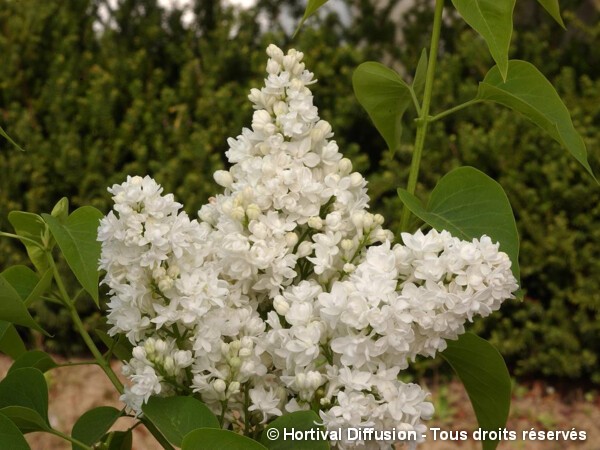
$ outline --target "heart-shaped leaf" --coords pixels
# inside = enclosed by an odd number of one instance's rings
[[[103,215],[98,209],[88,206],[76,209],[62,224],[59,219],[48,214],[43,214],[43,218],[49,226],[52,234],[61,250],[69,266],[84,289],[88,292],[98,306],[98,283],[99,279],[98,266],[98,261],[100,257],[101,247],[97,239],[97,231],[99,222]]]
[[[545,131],[573,155],[594,178],[594,175],[587,159],[587,151],[584,141],[574,127],[569,112],[552,85],[537,68],[528,62],[517,60],[510,60],[506,80],[502,80],[497,66],[493,67],[487,74],[479,86],[477,98],[498,103],[508,107],[522,114]]]
[[[182,450],[221,450],[225,449],[230,450],[266,450],[268,449],[256,441],[244,436],[228,430],[208,428],[202,428],[193,431],[186,435],[183,441]]]
[[[0,352],[4,353],[14,359],[16,359],[26,352],[26,348],[20,336],[13,325],[6,321],[0,320]]]
[[[8,418],[4,415],[0,413],[0,445],[4,448],[12,450],[30,450],[30,447],[18,427]]]
[[[113,407],[105,406],[101,406],[88,411],[79,418],[74,425],[72,431],[72,437],[90,446],[98,443],[115,422],[122,414],[122,412]],[[73,450],[78,450],[78,446],[73,443]]]
[[[0,382],[0,412],[12,420],[23,432],[48,429],[48,388],[43,373],[35,368],[28,367],[19,369],[9,372],[5,378]]]
[[[496,431],[505,427],[510,407],[511,397],[511,382],[509,373],[503,358],[497,350],[487,341],[471,333],[465,333],[459,337],[458,341],[447,341],[448,347],[440,355],[450,364],[461,380],[469,396],[480,427],[485,430]],[[498,441],[485,440],[483,444],[483,450],[493,450],[498,446]]]
[[[313,411],[299,411],[285,414],[271,422],[261,435],[261,443],[270,450],[329,450],[330,447],[328,441],[324,439],[308,440],[294,440],[284,439],[284,432],[287,430],[307,431],[312,429],[326,431],[322,425],[322,421],[318,414]],[[268,431],[273,428],[278,431],[276,440],[274,438],[273,431]]]
[[[459,13],[467,23],[478,33],[482,36],[486,43],[494,60],[500,69],[503,78],[506,78],[508,69],[508,55],[513,27],[513,22],[512,17],[515,4],[515,0],[452,0],[453,4]]]
[[[218,420],[208,407],[198,400],[191,397],[174,396],[176,397],[151,397],[148,402],[142,408],[145,416],[162,432],[169,442],[177,446],[181,446],[184,438],[190,431],[200,428],[220,428]]]
[[[402,116],[412,102],[411,89],[396,72],[377,62],[367,62],[360,65],[354,72],[352,81],[355,94],[359,102],[367,112],[391,151],[396,151],[400,145],[400,141],[402,130]]]
[[[426,209],[418,199],[403,189],[398,190],[399,197],[415,215],[438,231],[447,230],[453,235],[464,240],[469,240],[487,235],[494,241],[500,243],[500,250],[508,254],[512,262],[512,271],[516,279],[519,280],[519,266],[518,262],[519,240],[515,219],[508,198],[500,185],[482,172],[472,167],[461,167],[450,172],[441,179],[432,192]]]

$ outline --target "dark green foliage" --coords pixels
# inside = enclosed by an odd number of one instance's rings
[[[252,111],[245,95],[262,81],[268,42],[304,50],[307,64],[319,80],[313,91],[322,117],[331,122],[341,149],[368,178],[373,208],[385,215],[389,229],[398,230],[400,203],[395,190],[406,185],[413,136],[409,125],[415,115],[407,114],[401,149],[392,157],[352,93],[352,72],[362,61],[377,60],[412,74],[426,40],[432,12],[420,3],[405,15],[404,43],[396,44],[388,10],[375,15],[368,1],[357,0],[353,3],[370,14],[346,28],[335,16],[311,18],[293,42],[273,21],[266,36],[261,34],[255,10],[237,14],[212,2],[196,1],[197,20],[189,27],[182,27],[180,11],[168,13],[157,6],[157,0],[125,0],[105,21],[110,25],[102,34],[93,30],[103,0],[0,1],[0,124],[27,152],[22,154],[0,139],[0,230],[12,230],[6,216],[11,209],[48,213],[57,200],[67,195],[72,209],[89,204],[106,213],[111,206],[106,187],[120,182],[129,174],[151,174],[193,214],[217,189],[211,174],[225,165],[226,139],[249,125]],[[491,318],[474,326],[497,346],[517,375],[591,379],[600,384],[600,279],[600,189],[570,156],[530,122],[499,106],[477,105],[433,124],[424,152],[418,194],[423,200],[443,174],[460,165],[473,165],[502,183],[516,212],[521,239],[521,269],[525,300],[510,302]],[[566,33],[534,2],[518,2],[511,57],[530,60],[551,80],[572,113],[574,124],[586,141],[592,167],[598,171],[600,136],[600,64],[598,15],[581,14],[582,2],[561,3],[568,29]],[[477,84],[493,64],[485,45],[469,28],[459,25],[445,28],[432,114],[476,96]],[[45,328],[56,336],[43,342],[50,351],[81,351],[66,314],[56,313],[53,305],[38,303],[35,310]],[[7,240],[0,240],[0,268],[26,260],[23,249]],[[284,9],[301,13],[295,2],[261,1],[263,15],[273,18]],[[78,304],[92,328],[100,321],[101,315],[89,301]]]

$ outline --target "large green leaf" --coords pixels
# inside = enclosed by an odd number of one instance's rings
[[[16,359],[26,352],[26,348],[20,336],[14,326],[9,322],[0,320],[0,352],[4,353],[14,359]]]
[[[293,429],[298,431],[305,431],[313,429],[318,430],[325,431],[324,427],[317,424],[322,424],[322,421],[317,413],[313,411],[297,411],[280,417],[271,422],[261,435],[261,443],[266,446],[269,450],[328,450],[330,447],[327,440],[296,440],[284,439],[284,431]],[[268,431],[271,429],[276,429],[278,438],[273,440],[273,431]]]
[[[494,60],[498,66],[503,77],[506,78],[508,69],[508,55],[513,28],[513,22],[512,17],[515,4],[515,0],[452,0],[452,2],[459,13],[468,24],[478,33],[483,37],[487,44],[491,54]]]
[[[294,37],[295,36],[306,20],[311,16],[321,7],[326,4],[328,0],[308,0],[306,8],[303,16],[297,28],[294,33]]]
[[[28,367],[19,369],[9,372],[5,378],[0,382],[0,412],[10,418],[23,432],[48,428],[48,388],[43,373],[37,369]]]
[[[42,351],[37,350],[33,350],[23,354],[18,358],[14,362],[10,368],[9,373],[22,368],[29,367],[35,368],[43,372],[57,367],[57,365],[50,355]]]
[[[42,217],[36,214],[20,211],[13,211],[8,214],[8,219],[14,229],[16,234],[42,244],[42,237],[46,230],[46,225]],[[48,261],[45,253],[43,249],[31,243],[21,240],[25,247],[29,257],[33,264],[40,273],[48,268]]]
[[[563,29],[567,29],[566,28],[560,13],[560,8],[558,0],[537,0],[543,7],[552,17]]]
[[[84,206],[74,211],[63,223],[57,218],[47,214],[43,214],[43,218],[49,226],[53,236],[57,242],[69,266],[84,289],[88,292],[98,306],[98,283],[99,279],[98,264],[101,248],[100,244],[97,240],[97,229],[103,214],[95,208],[88,206]]]
[[[0,320],[6,321],[34,329],[48,335],[37,323],[31,316],[19,294],[11,284],[4,278],[4,274],[0,274],[0,305],[3,305],[0,309]]]
[[[465,240],[470,240],[487,234],[494,241],[500,243],[500,250],[508,254],[512,262],[512,270],[515,277],[519,280],[519,266],[518,262],[519,240],[516,224],[508,198],[500,185],[482,172],[472,167],[461,167],[450,172],[441,179],[432,192],[426,209],[418,199],[403,189],[398,190],[399,197],[415,215],[431,226],[439,231],[446,230],[455,236]]]
[[[231,431],[211,428],[202,428],[193,431],[186,435],[183,441],[182,450],[266,450],[268,449],[256,441]]]
[[[0,413],[0,448],[14,450],[30,450],[30,447],[18,427],[8,418],[4,415]]]
[[[46,269],[41,278],[34,272],[26,266],[18,265],[9,268],[1,274],[5,280],[9,282],[18,293],[26,306],[29,306],[36,301],[49,289],[53,277],[51,268]]]
[[[112,407],[106,406],[102,406],[90,410],[83,414],[75,423],[72,430],[72,437],[90,446],[99,442],[105,434],[115,422],[122,414],[122,412]],[[73,443],[73,450],[78,450],[78,446]]]
[[[163,434],[169,442],[177,446],[181,446],[184,437],[193,430],[200,428],[220,428],[218,420],[208,407],[198,400],[191,397],[176,396],[163,398],[159,397],[151,397],[149,401],[142,408],[144,414]]]
[[[509,63],[508,74],[504,82],[496,65],[487,74],[479,86],[477,98],[498,103],[519,112],[543,129],[554,139],[569,151],[586,169],[594,177],[592,170],[587,160],[587,151],[584,141],[574,127],[569,113],[553,86],[537,68],[528,62],[513,59]]]
[[[361,64],[354,72],[352,81],[355,94],[359,102],[368,113],[378,131],[382,135],[391,151],[398,150],[402,129],[402,116],[412,102],[411,89],[396,72],[379,63],[373,62],[367,62]]]
[[[505,427],[509,412],[511,397],[511,380],[503,358],[497,350],[487,341],[471,333],[465,333],[459,337],[458,341],[448,341],[448,348],[440,354],[450,364],[461,380],[469,396],[479,424],[482,429],[495,431]],[[483,444],[483,450],[493,450],[498,446],[498,441],[485,440]]]

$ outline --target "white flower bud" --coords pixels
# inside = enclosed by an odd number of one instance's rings
[[[387,239],[388,235],[387,231],[383,229],[379,228],[375,230],[375,231],[371,236],[375,242],[383,242]]]
[[[167,348],[167,345],[165,341],[158,339],[155,343],[155,349],[158,354],[162,354],[166,352]]]
[[[307,374],[306,384],[308,389],[315,390],[323,383],[324,380],[320,372],[314,371],[309,371]]]
[[[232,381],[229,385],[227,392],[228,396],[234,395],[240,392],[240,383],[237,381]]]
[[[338,166],[338,170],[341,176],[345,176],[350,174],[352,171],[353,165],[352,167],[352,162],[347,158],[343,158],[339,161]]]
[[[222,342],[221,343],[221,354],[225,356],[229,354],[229,350],[230,346],[228,343]]]
[[[133,176],[130,181],[130,184],[133,186],[141,186],[143,183],[143,178],[140,176]]]
[[[364,181],[364,179],[361,174],[357,172],[353,172],[350,176],[351,185],[354,187],[358,187],[363,185]]]
[[[278,62],[273,59],[269,59],[267,63],[267,67],[266,68],[268,73],[271,74],[276,74],[281,70],[281,66]]]
[[[307,386],[306,374],[302,373],[299,373],[295,375],[295,384],[298,390],[304,390],[308,387]]]
[[[296,79],[292,79],[290,83],[290,89],[296,91],[302,91],[304,87],[304,83],[299,79],[295,78]]]
[[[343,239],[340,244],[341,248],[345,251],[348,252],[354,248],[354,242],[350,239]]]
[[[365,212],[363,211],[358,211],[354,213],[353,213],[351,218],[352,222],[354,225],[358,230],[362,230],[364,225],[364,218]]]
[[[384,222],[384,217],[380,214],[376,214],[373,216],[373,220],[376,225],[382,225]]]
[[[273,303],[273,307],[278,314],[282,316],[285,316],[289,310],[290,306],[284,298],[283,296],[279,295],[278,295],[274,298]]]
[[[230,215],[231,218],[236,221],[240,221],[244,219],[245,215],[245,211],[243,207],[241,206],[237,206],[233,208],[232,209]]]
[[[254,347],[254,343],[253,339],[249,336],[243,336],[241,339],[241,347],[244,348],[251,349]]]
[[[233,208],[234,207],[233,202],[229,197],[228,199],[224,200],[222,204],[221,205],[222,212],[228,215],[232,212],[231,211]]]
[[[241,348],[238,353],[239,357],[244,358],[246,358],[252,355],[252,350],[248,348]]]
[[[237,354],[241,347],[241,341],[239,340],[235,340],[231,342],[229,346],[229,350],[230,354],[234,355],[238,355]]]
[[[248,99],[253,103],[257,104],[258,103],[262,103],[262,93],[259,89],[255,88],[252,88],[250,94],[248,95]]]
[[[147,356],[148,355],[152,355],[154,354],[156,350],[155,345],[156,340],[153,338],[149,338],[145,341],[144,346],[144,348]]]
[[[309,218],[307,223],[309,227],[318,230],[322,229],[323,225],[323,222],[321,218],[317,216],[313,216]]]
[[[373,215],[370,213],[366,213],[363,218],[363,227],[365,230],[369,230],[372,228],[373,224]]]
[[[271,44],[267,47],[266,51],[267,55],[271,58],[280,63],[283,59],[284,55],[282,50],[275,45]]]
[[[218,394],[222,394],[226,391],[227,387],[225,381],[224,381],[220,379],[216,379],[213,383],[213,387],[214,391]]]
[[[153,270],[152,275],[155,280],[157,280],[163,277],[167,274],[166,270],[161,265]]]
[[[253,203],[251,205],[250,203],[246,209],[246,215],[249,221],[250,220],[256,220],[260,216],[262,212],[259,206]]]
[[[141,360],[145,360],[146,356],[146,351],[145,347],[137,346],[132,349],[132,356],[136,359]]]
[[[298,241],[298,237],[296,233],[292,232],[288,232],[285,237],[287,247],[294,247]]]
[[[164,292],[172,288],[174,283],[174,281],[171,277],[165,276],[158,281],[158,287],[160,291]]]
[[[299,246],[297,251],[296,253],[299,259],[300,258],[305,257],[309,255],[313,252],[313,243],[308,241],[303,241]]]
[[[172,374],[175,372],[175,366],[173,358],[170,356],[166,356],[164,360],[163,367],[167,373]]]
[[[348,274],[349,274],[353,273],[356,269],[356,266],[353,264],[349,263],[345,263],[343,267],[343,271]]]
[[[241,359],[239,357],[235,356],[229,360],[229,364],[232,369],[232,370],[236,371],[235,370],[239,369],[242,363]]]
[[[231,173],[228,171],[222,170],[218,170],[214,172],[213,177],[216,183],[223,187],[228,188],[232,186],[233,180]]]
[[[168,276],[172,278],[176,278],[178,277],[180,273],[180,269],[178,265],[172,264],[174,265],[170,265],[167,271]]]
[[[283,57],[283,60],[282,64],[285,70],[287,71],[291,71],[293,67],[296,63],[296,58],[292,55],[288,54]]]
[[[282,101],[278,101],[273,107],[274,115],[279,116],[286,114],[288,111],[288,104]]]

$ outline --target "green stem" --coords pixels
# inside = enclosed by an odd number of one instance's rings
[[[407,191],[411,194],[415,193],[422,153],[424,146],[429,118],[429,112],[432,95],[435,70],[441,29],[444,0],[436,0],[433,26],[430,49],[430,55],[427,69],[423,100],[419,117],[417,120],[417,131],[407,187]],[[408,227],[410,219],[410,211],[407,205],[403,206],[401,225],[401,231],[408,231]]]
[[[0,236],[5,237],[16,239],[36,246],[41,249],[44,249],[43,245],[40,243],[36,241],[29,238],[10,233],[0,231]]]
[[[48,432],[70,442],[75,446],[82,449],[87,450],[93,450],[93,448],[74,438],[54,429],[52,429],[48,431]]]
[[[438,120],[454,113],[458,111],[466,108],[472,105],[482,102],[482,99],[473,99],[458,105],[433,116],[430,116],[428,120],[430,123]]]
[[[80,362],[69,362],[60,364],[56,364],[58,368],[65,367],[79,366],[88,365],[97,365],[97,362],[95,361],[84,361]]]
[[[53,259],[50,253],[48,253],[48,260],[53,270],[55,280],[65,305],[69,312],[76,328],[94,357],[97,363],[102,369],[120,394],[124,393],[123,385],[116,375],[95,344],[86,329],[76,309],[73,301],[67,292],[59,272]]]

